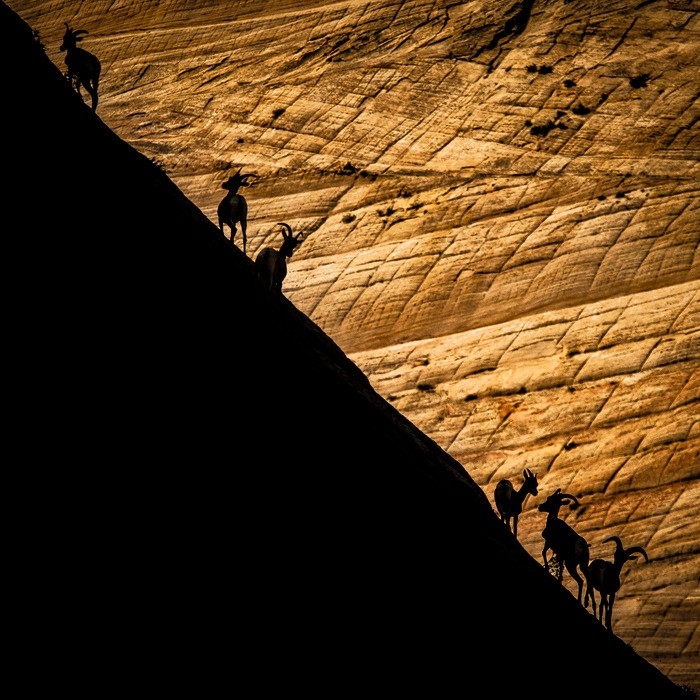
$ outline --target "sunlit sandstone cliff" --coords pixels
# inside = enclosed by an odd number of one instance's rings
[[[518,483],[525,467],[539,473],[540,496],[527,500],[519,529],[524,548],[541,562],[543,515],[535,507],[556,487],[577,495],[583,507],[564,516],[590,541],[592,557],[611,558],[610,534],[646,548],[651,562],[627,565],[615,609],[616,633],[673,679],[699,688],[700,460],[700,7],[692,0],[581,2],[535,0],[497,4],[482,2],[240,2],[198,2],[125,3],[9,2],[39,34],[49,57],[63,69],[59,46],[65,22],[90,31],[82,44],[104,63],[98,114],[111,129],[162,168],[214,223],[223,180],[237,167],[260,176],[245,192],[250,206],[248,254],[279,240],[279,220],[305,232],[305,241],[291,259],[284,291],[289,300],[337,342],[389,402],[460,462],[491,500],[495,483],[505,476]]]

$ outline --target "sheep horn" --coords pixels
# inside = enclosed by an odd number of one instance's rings
[[[565,498],[571,499],[572,502],[578,507],[580,504],[575,496],[572,495],[567,493],[561,493],[559,497],[563,500]]]
[[[616,545],[616,550],[619,551],[624,549],[621,540],[618,536],[611,536],[603,540],[604,544],[606,542],[614,542]]]
[[[292,230],[291,226],[286,223],[280,222],[277,224],[283,227],[283,236],[285,239],[291,237],[292,235]]]
[[[648,564],[649,560],[647,553],[644,548],[640,546],[635,546],[626,550],[625,554],[629,558],[633,558],[633,555],[637,553],[642,554]]]

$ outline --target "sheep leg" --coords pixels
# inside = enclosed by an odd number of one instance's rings
[[[597,619],[603,624],[603,618],[604,612],[607,608],[607,595],[602,593],[601,592],[600,602]]]
[[[588,608],[589,598],[591,603],[593,617],[596,618],[596,612],[597,608],[594,590],[588,583],[587,585],[586,592],[585,596],[584,607]]]
[[[569,573],[576,582],[578,587],[577,595],[577,599],[580,605],[582,601],[583,584],[583,580],[576,570],[576,565],[573,565],[567,562],[566,564],[566,568]]]
[[[91,97],[91,105],[94,112],[97,106],[98,101],[98,97],[97,90],[94,86],[90,84],[86,84],[85,87]]]
[[[612,632],[612,613],[615,596],[614,592],[610,594],[607,602],[605,619],[606,617],[606,626],[608,630]]]

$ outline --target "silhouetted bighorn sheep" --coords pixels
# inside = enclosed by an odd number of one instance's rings
[[[226,180],[221,186],[224,189],[228,190],[228,194],[220,202],[217,209],[219,229],[224,235],[224,223],[230,227],[230,239],[233,243],[236,232],[236,224],[240,222],[243,242],[243,252],[246,253],[247,241],[247,215],[248,211],[247,202],[244,196],[237,193],[240,186],[249,186],[248,179],[258,176],[250,173],[242,175],[240,167],[237,172]]]
[[[537,474],[533,474],[529,469],[524,469],[523,472],[524,481],[520,489],[516,490],[511,481],[507,479],[503,479],[498,482],[495,488],[494,495],[495,504],[500,515],[501,521],[511,529],[511,520],[513,534],[517,539],[517,529],[519,516],[522,511],[522,505],[527,495],[538,496],[538,485]]]
[[[627,561],[636,559],[636,554],[641,554],[648,564],[649,559],[644,548],[639,546],[624,548],[620,538],[616,536],[607,537],[603,542],[614,542],[616,546],[613,562],[601,559],[594,559],[590,564],[586,577],[585,607],[588,607],[589,597],[592,602],[593,615],[596,616],[595,589],[600,592],[600,604],[597,618],[603,624],[603,612],[605,608],[605,627],[612,632],[612,615],[615,598],[621,584],[620,573],[623,566]]]
[[[293,237],[291,227],[287,224],[281,222],[277,224],[282,227],[284,239],[278,251],[268,246],[263,248],[256,257],[255,262],[258,278],[266,290],[276,295],[281,294],[282,283],[287,273],[287,258],[291,257],[296,247],[302,243],[302,232]]]
[[[101,69],[101,63],[96,56],[84,49],[77,47],[77,43],[83,40],[83,34],[89,33],[84,29],[74,30],[65,22],[66,30],[59,50],[66,53],[65,62],[67,67],[66,76],[74,90],[81,96],[81,87],[85,88],[92,98],[92,109],[96,110],[98,102],[98,88]]]
[[[550,548],[555,554],[560,565],[557,575],[557,579],[561,584],[564,566],[578,585],[577,601],[581,603],[583,584],[583,578],[578,574],[577,567],[585,576],[588,569],[589,557],[589,546],[586,540],[581,536],[570,526],[558,517],[560,507],[565,504],[570,504],[571,509],[578,508],[580,504],[576,498],[572,495],[563,492],[559,488],[537,507],[540,512],[547,512],[547,518],[545,526],[542,533],[545,542],[542,552],[545,567],[548,568],[547,553]]]

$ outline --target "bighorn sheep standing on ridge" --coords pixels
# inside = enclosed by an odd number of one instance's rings
[[[66,30],[59,50],[66,53],[65,60],[67,68],[66,76],[74,90],[81,96],[81,87],[85,88],[92,98],[92,110],[96,110],[98,102],[98,89],[101,66],[99,59],[91,53],[77,46],[78,42],[82,41],[83,35],[89,33],[84,29],[74,30],[65,22]]]
[[[249,186],[248,180],[257,176],[250,173],[242,175],[240,167],[237,172],[226,180],[221,186],[224,189],[228,190],[228,194],[222,199],[217,208],[218,222],[221,233],[224,234],[224,223],[230,227],[230,239],[233,243],[236,232],[236,224],[240,222],[243,242],[243,252],[246,253],[247,241],[247,215],[248,211],[247,202],[244,196],[238,193],[239,186]]]
[[[603,612],[605,608],[605,627],[612,632],[612,615],[615,598],[621,584],[620,575],[622,567],[627,561],[636,559],[636,554],[641,554],[648,564],[649,560],[644,548],[640,546],[631,547],[625,550],[619,537],[613,536],[607,538],[602,542],[614,542],[616,546],[613,562],[595,558],[590,564],[586,577],[585,607],[588,607],[589,597],[592,602],[593,615],[596,616],[595,589],[600,592],[600,604],[597,618],[603,623]]]
[[[301,244],[303,235],[301,232],[293,236],[291,227],[285,223],[278,223],[283,229],[283,242],[278,250],[268,247],[263,248],[256,257],[255,264],[258,278],[266,290],[278,296],[282,289],[282,283],[287,273],[287,258],[291,257],[296,247]]]
[[[537,507],[540,512],[547,512],[547,518],[545,526],[542,533],[545,542],[542,552],[545,567],[548,568],[547,552],[550,548],[556,556],[560,566],[556,579],[562,583],[564,566],[578,585],[577,600],[581,603],[583,584],[583,579],[578,572],[579,568],[585,577],[588,568],[589,558],[589,546],[586,540],[581,536],[570,526],[557,516],[562,505],[570,503],[571,509],[578,508],[580,504],[576,498],[572,495],[563,492],[559,488]]]
[[[511,481],[507,479],[503,479],[498,482],[495,488],[494,495],[495,504],[500,515],[501,521],[511,529],[511,520],[512,522],[512,531],[517,540],[517,529],[519,516],[522,511],[522,505],[527,495],[538,496],[538,485],[537,474],[533,474],[529,469],[524,469],[523,472],[524,481],[520,489],[516,490]]]

